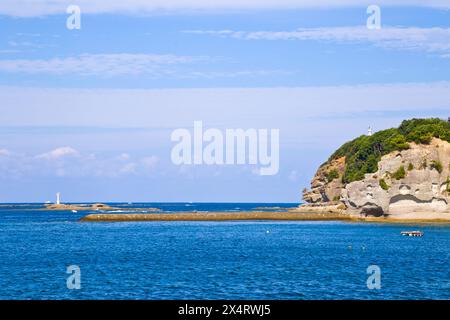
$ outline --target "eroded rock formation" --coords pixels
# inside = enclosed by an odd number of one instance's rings
[[[366,174],[363,180],[357,181],[344,185],[338,177],[329,182],[326,177],[332,170],[336,170],[340,177],[345,170],[345,158],[338,159],[320,168],[311,183],[311,190],[304,192],[304,200],[310,203],[327,205],[338,196],[340,202],[344,204],[348,213],[353,215],[368,216],[384,216],[404,218],[424,218],[435,215],[450,217],[450,174],[449,170],[450,164],[450,143],[434,138],[430,144],[420,144],[410,143],[409,150],[397,151],[384,156],[378,164],[378,172]]]
[[[319,204],[339,201],[342,189],[345,187],[340,178],[343,174],[345,169],[345,158],[343,157],[332,161],[330,164],[325,164],[321,166],[314,177],[311,182],[311,190],[304,190],[303,195],[304,200],[309,203]],[[336,172],[337,176],[333,176],[332,172]]]

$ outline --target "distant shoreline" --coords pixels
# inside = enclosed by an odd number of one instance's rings
[[[148,214],[89,214],[79,220],[83,222],[133,222],[184,221],[254,221],[258,220],[267,221],[334,221],[357,222],[400,223],[417,223],[450,224],[450,219],[409,219],[401,218],[403,219],[381,217],[381,218],[370,217],[364,218],[353,216],[347,214],[327,213],[271,212],[251,212],[207,212],[203,213],[195,212],[188,213]]]

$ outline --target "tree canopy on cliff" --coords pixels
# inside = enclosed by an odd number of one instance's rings
[[[364,175],[368,173],[375,173],[378,169],[378,163],[381,159],[381,157],[394,151],[399,151],[409,149],[409,142],[414,142],[418,144],[429,144],[433,137],[438,138],[450,142],[450,123],[446,121],[436,118],[429,119],[413,119],[403,121],[399,127],[380,131],[370,136],[364,135],[344,144],[329,158],[328,163],[335,159],[346,156],[346,165],[344,174],[342,178],[343,183],[348,183],[364,179]]]

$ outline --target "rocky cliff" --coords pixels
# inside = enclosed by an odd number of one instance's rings
[[[349,176],[349,170],[353,170],[348,158],[355,162],[353,156],[356,149],[346,153],[346,155],[332,158],[319,168],[311,183],[311,190],[304,190],[303,199],[314,207],[341,204],[345,205],[347,213],[364,217],[371,216],[384,216],[405,219],[422,219],[426,218],[441,219],[450,219],[450,142],[433,136],[423,143],[403,140],[401,147],[384,155],[380,154],[379,160],[375,164],[375,170],[366,168],[364,162],[359,164],[359,169],[368,171],[354,181],[345,181],[345,175]],[[373,143],[377,138],[367,137],[363,139],[371,139],[368,150],[373,150]],[[371,155],[365,152],[365,158],[369,159]]]
[[[306,202],[319,204],[339,201],[342,190],[345,186],[340,178],[343,176],[345,169],[345,157],[340,157],[340,158],[333,160],[328,164],[328,163],[321,166],[314,177],[311,182],[311,190],[305,189],[303,193],[303,198]]]

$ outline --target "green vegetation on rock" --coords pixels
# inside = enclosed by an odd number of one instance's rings
[[[441,119],[433,118],[431,119],[415,119],[403,121],[399,128],[394,128],[380,131],[370,136],[363,135],[343,145],[329,158],[328,163],[335,159],[342,157],[346,157],[346,166],[344,174],[342,178],[343,183],[348,183],[364,179],[365,174],[370,173],[375,173],[378,169],[378,163],[381,159],[381,157],[395,151],[401,151],[409,148],[409,142],[414,142],[420,144],[429,144],[433,137],[441,139],[450,142],[450,123]]]
[[[392,177],[396,179],[396,180],[400,180],[406,177],[406,172],[404,166],[400,166],[400,167],[397,171],[392,174]]]
[[[386,191],[389,190],[390,186],[388,185],[384,179],[380,179],[379,184],[382,189]]]
[[[443,166],[441,162],[434,160],[433,160],[430,166],[432,170],[433,169],[437,170],[440,173],[442,173],[443,169]]]
[[[327,173],[326,177],[328,182],[330,182],[334,180],[335,179],[339,178],[339,174],[337,170],[335,169],[331,170],[331,171]]]

